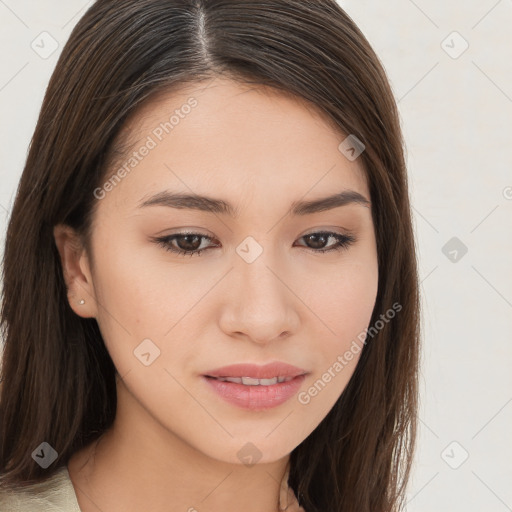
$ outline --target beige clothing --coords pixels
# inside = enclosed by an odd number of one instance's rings
[[[0,490],[0,512],[81,512],[73,485],[70,478],[67,466],[61,466],[56,473],[44,482],[31,485],[29,488],[17,492]],[[280,510],[286,510],[286,512],[304,512],[304,508],[300,507],[293,492],[286,484],[288,477],[289,470],[288,468],[281,484],[280,501]]]
[[[0,490],[0,512],[81,512],[70,476],[66,466],[62,466],[47,481],[31,485],[29,488],[17,492]]]

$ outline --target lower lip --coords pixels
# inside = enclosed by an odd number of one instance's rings
[[[206,377],[202,377],[211,387],[215,392],[228,402],[242,408],[252,410],[264,410],[279,406],[296,394],[305,379],[306,375],[300,375],[289,381],[266,386],[260,385],[252,386],[228,382]]]

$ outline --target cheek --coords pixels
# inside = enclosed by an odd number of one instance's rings
[[[164,331],[165,326],[159,326],[163,321],[162,311],[163,307],[160,287],[155,286],[154,274],[159,274],[132,249],[126,247],[123,251],[123,246],[112,237],[98,259],[94,275],[94,289],[97,300],[97,320],[104,340],[115,362],[116,353],[125,352],[131,354],[125,348],[138,345],[145,337],[151,338],[159,328]],[[152,326],[151,332],[146,332],[148,326]],[[166,304],[169,308],[173,306]]]
[[[144,363],[139,356],[143,353],[150,352],[151,368],[169,367],[169,360],[188,361],[191,356],[189,343],[175,343],[176,339],[192,337],[197,325],[194,321],[200,299],[215,282],[215,276],[205,281],[204,276],[197,272],[186,272],[168,262],[157,260],[152,261],[143,250],[136,251],[127,247],[124,252],[121,248],[121,240],[111,245],[117,249],[102,251],[94,277],[94,286],[98,304],[98,324],[107,348],[118,371],[122,375],[136,369],[140,370]]]
[[[315,281],[316,285],[309,287],[309,303],[316,316],[311,317],[310,337],[315,340],[314,346],[309,346],[316,360],[315,371],[297,398],[303,408],[305,433],[312,431],[328,413],[342,394],[355,370],[359,360],[374,307],[378,288],[378,272],[376,260],[370,258],[351,263],[347,261],[330,274],[330,279],[320,279]],[[329,289],[325,289],[325,282],[329,282]]]
[[[369,325],[375,304],[378,288],[378,271],[376,259],[369,257],[350,261],[331,269],[329,279],[317,279],[308,287],[309,303],[317,316],[318,333],[323,333],[315,337],[323,341],[319,344],[318,352],[321,358],[323,367],[328,368],[341,356],[348,350],[356,344],[362,348],[365,337],[365,332]],[[346,362],[347,370],[354,370],[361,351],[353,348],[354,355],[349,355],[351,362]],[[326,282],[330,285],[325,287]]]

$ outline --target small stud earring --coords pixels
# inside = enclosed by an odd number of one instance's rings
[[[84,298],[83,300],[82,298],[79,302],[80,305],[83,305],[85,302]]]

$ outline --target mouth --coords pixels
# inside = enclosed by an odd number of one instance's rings
[[[277,376],[272,378],[236,377],[213,376],[207,375],[202,376],[203,380],[214,394],[219,397],[224,401],[239,408],[252,411],[263,411],[272,409],[281,405],[288,401],[297,394],[306,378],[306,374],[301,374],[294,376]]]
[[[260,411],[276,407],[291,399],[299,390],[309,372],[302,368],[280,361],[275,361],[262,365],[247,363],[234,364],[211,370],[202,375],[203,380],[214,393],[225,401],[237,407],[254,411]]]
[[[275,361],[262,365],[246,363],[233,364],[205,372],[204,376],[208,378],[227,380],[227,382],[237,383],[245,385],[272,385],[283,382],[308,373],[305,369],[280,361]]]
[[[298,376],[288,376],[290,377],[281,376],[270,378],[264,379],[260,379],[249,377],[216,377],[208,375],[205,375],[206,378],[225,382],[229,382],[237,384],[241,384],[247,386],[271,386],[276,384],[290,381],[296,378]]]

